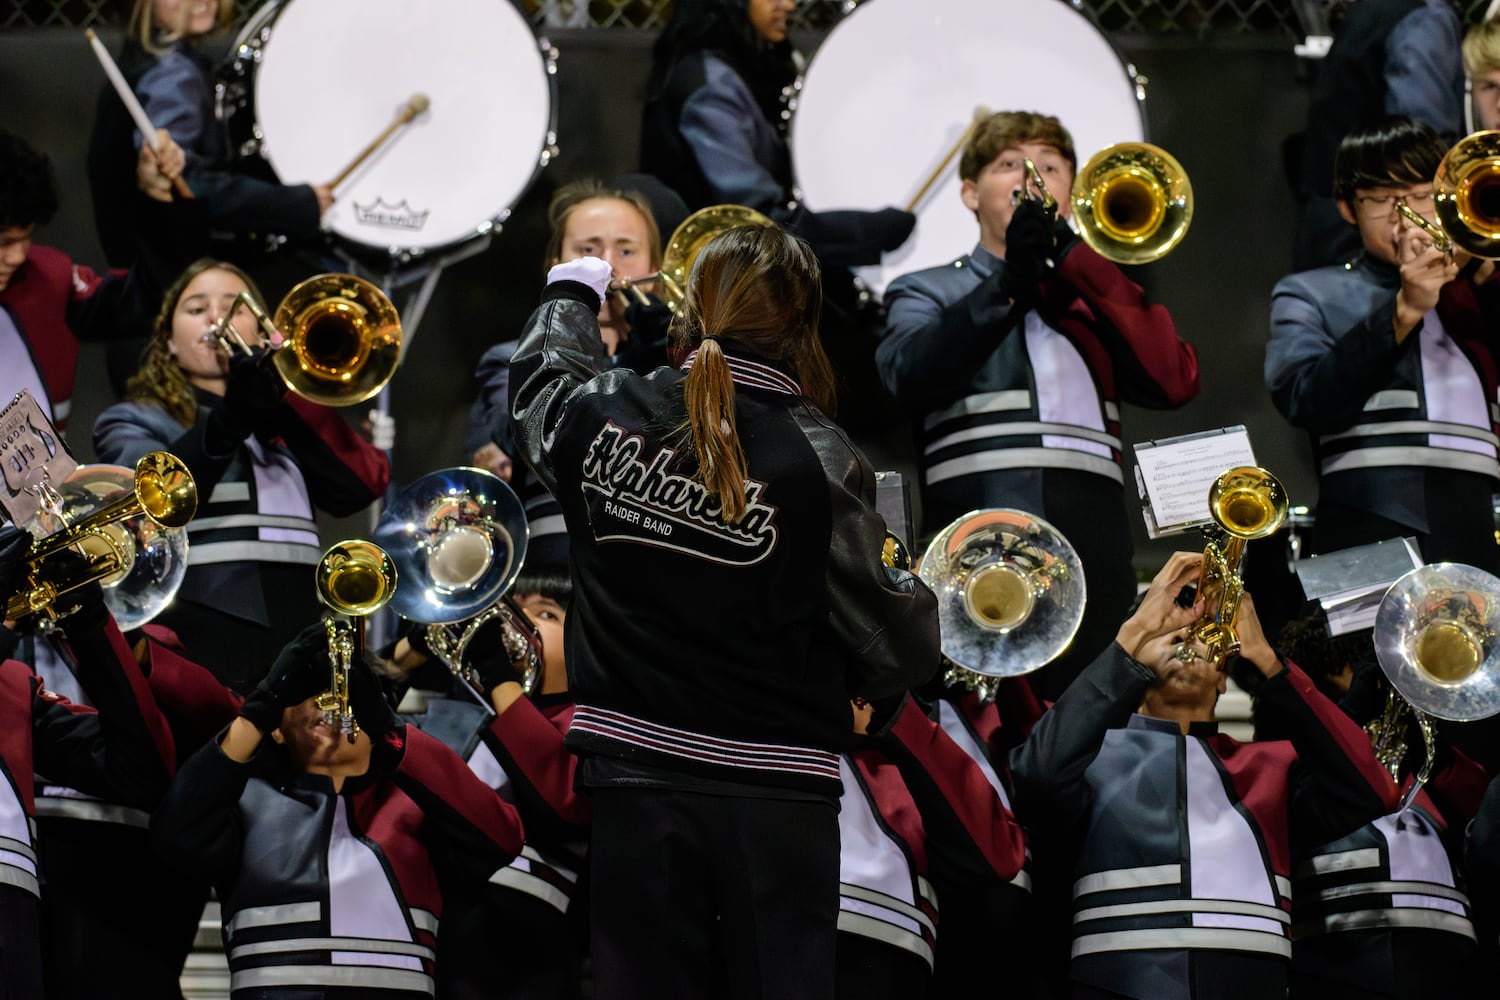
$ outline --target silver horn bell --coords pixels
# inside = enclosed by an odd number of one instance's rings
[[[1068,647],[1082,622],[1086,593],[1083,568],[1075,550],[1051,524],[1026,512],[1005,507],[974,511],[950,523],[928,544],[918,574],[937,596],[942,653],[953,666],[948,678],[965,684],[991,699],[1001,679],[1029,673],[1051,662]]]

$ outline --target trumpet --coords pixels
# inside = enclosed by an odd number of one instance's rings
[[[1193,627],[1193,635],[1208,648],[1208,658],[1218,663],[1238,653],[1240,645],[1234,626],[1243,592],[1242,565],[1246,541],[1273,535],[1286,518],[1289,506],[1285,489],[1275,476],[1263,468],[1246,466],[1229,469],[1220,475],[1210,487],[1209,506],[1214,525],[1205,531],[1208,537],[1197,595],[1205,604],[1203,616]]]
[[[288,333],[279,347],[274,347],[274,366],[289,390],[314,402],[332,406],[348,406],[374,397],[393,376],[400,361],[402,330],[399,317],[388,297],[371,283],[349,274],[322,274],[295,285],[278,306],[273,320],[248,292],[240,291],[228,315],[242,305],[250,312],[267,340],[275,344],[284,329]],[[250,345],[227,318],[210,326],[208,333],[228,354],[251,353]]]
[[[142,515],[164,528],[183,528],[196,513],[198,489],[185,464],[168,452],[156,451],[143,456],[134,467],[132,491],[128,494],[60,530],[34,541],[26,559],[26,578],[20,589],[6,599],[4,619],[11,622],[35,614],[56,618],[55,604],[60,597],[89,583],[122,577],[129,571],[135,556],[135,540],[119,523]],[[66,551],[82,557],[82,563],[59,569],[56,557]]]
[[[359,730],[350,702],[350,677],[353,665],[363,654],[365,620],[388,602],[396,589],[396,569],[390,558],[378,545],[364,540],[347,540],[335,544],[324,552],[315,570],[315,584],[320,598],[334,613],[325,618],[331,674],[329,689],[317,697],[317,705],[329,725],[335,727],[352,743]]]

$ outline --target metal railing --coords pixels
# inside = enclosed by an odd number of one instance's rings
[[[1298,4],[1282,0],[1069,0],[1089,12],[1106,32],[1125,34],[1200,36],[1212,34],[1275,34],[1294,40],[1305,33],[1296,11]],[[670,14],[673,0],[515,0],[539,27],[659,29]],[[79,28],[123,23],[129,11],[129,0],[11,0],[10,8],[0,21],[0,28],[53,26]],[[793,17],[793,27],[804,30],[825,30],[856,5],[852,0],[801,0]],[[1457,7],[1467,22],[1480,20],[1490,0],[1458,0]],[[1325,17],[1333,14],[1351,0],[1305,0],[1307,8],[1320,8]],[[247,17],[255,9],[272,0],[251,0],[240,4],[240,18]]]

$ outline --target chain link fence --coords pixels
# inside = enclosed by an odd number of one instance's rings
[[[1105,31],[1123,34],[1198,36],[1213,34],[1271,34],[1297,40],[1306,30],[1296,11],[1298,4],[1280,0],[1083,0],[1074,3],[1089,12]],[[657,29],[669,17],[673,0],[516,0],[539,27],[585,28],[589,27]],[[130,4],[121,0],[12,0],[0,28],[57,26],[77,28],[124,23]],[[825,31],[856,5],[855,0],[801,0],[793,19],[795,29]],[[1301,6],[1328,18],[1351,0],[1304,0]],[[1459,0],[1458,6],[1466,21],[1478,21],[1489,6],[1489,0]],[[252,0],[239,4],[242,20],[268,0]]]

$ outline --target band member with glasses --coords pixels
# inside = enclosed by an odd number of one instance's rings
[[[795,999],[833,996],[839,871],[839,750],[848,742],[853,695],[873,701],[900,694],[935,671],[939,657],[935,598],[915,576],[880,565],[885,528],[874,506],[874,472],[820,406],[831,398],[832,374],[818,339],[820,271],[809,245],[773,225],[732,227],[709,241],[698,255],[672,332],[684,364],[645,375],[610,368],[595,318],[610,280],[608,264],[590,257],[558,265],[514,357],[511,402],[523,455],[561,504],[570,532],[575,597],[568,619],[568,674],[577,705],[566,743],[581,756],[580,780],[593,796],[591,931],[596,994],[602,1000],[740,995]]]
[[[1242,744],[1218,732],[1213,710],[1226,684],[1225,665],[1212,660],[1190,630],[1205,608],[1178,598],[1201,572],[1202,554],[1178,552],[1169,559],[1111,645],[1043,716],[1012,757],[1017,809],[1035,843],[1073,845],[1071,997],[1079,1000],[1279,1000],[1287,996],[1290,962],[1291,848],[1329,842],[1396,808],[1398,789],[1377,761],[1365,733],[1268,644],[1247,593],[1237,615],[1240,654],[1260,705],[1276,707],[1285,739]]]
[[[1500,287],[1489,281],[1495,267],[1456,249],[1450,254],[1398,211],[1399,203],[1434,221],[1432,181],[1448,146],[1431,128],[1410,118],[1392,118],[1347,136],[1340,146],[1334,168],[1338,213],[1358,232],[1363,250],[1347,263],[1289,275],[1274,287],[1264,375],[1276,407],[1291,424],[1312,434],[1319,484],[1317,525],[1312,533],[1311,552],[1320,553],[1404,535],[1415,536],[1427,562],[1456,561],[1500,573],[1500,551],[1495,544],[1493,496],[1500,476],[1496,437],[1497,367],[1493,330]]]
[[[241,291],[261,299],[250,278],[234,265],[204,258],[188,268],[165,295],[140,371],[128,381],[126,400],[102,411],[94,426],[94,447],[100,461],[129,466],[151,450],[166,450],[181,458],[194,476],[201,499],[198,515],[189,528],[190,550],[187,574],[175,601],[156,620],[174,631],[227,684],[243,693],[253,687],[300,623],[319,613],[312,574],[322,552],[314,511],[348,517],[381,495],[390,477],[387,455],[359,435],[334,409],[290,393],[272,364],[253,317],[235,298]],[[210,326],[229,320],[253,351],[231,358],[210,333]]]
[[[960,158],[961,197],[978,222],[979,242],[969,254],[945,265],[902,276],[886,289],[887,325],[874,359],[886,387],[912,418],[921,422],[922,532],[929,535],[968,511],[991,506],[1023,509],[1052,523],[1077,550],[1085,568],[1088,599],[1084,621],[1068,653],[1032,678],[1046,698],[1054,698],[1106,644],[1137,591],[1124,486],[1121,403],[1157,408],[1181,407],[1199,391],[1196,351],[1178,336],[1171,317],[1116,266],[1082,243],[1068,223],[1076,161],[1072,138],[1057,118],[1029,112],[1002,112],[976,126]],[[1023,175],[1023,159],[1031,158],[1058,207],[1054,218],[1035,200],[1041,193]]]

